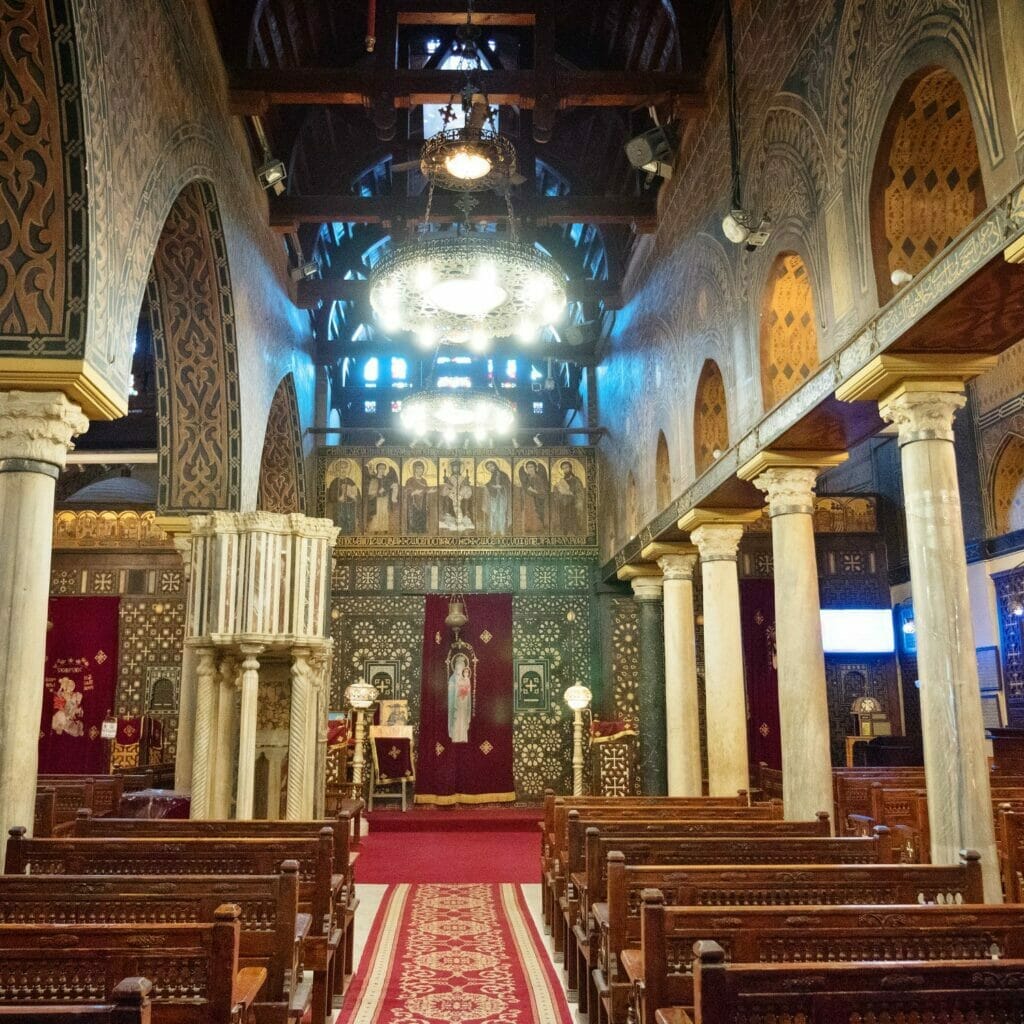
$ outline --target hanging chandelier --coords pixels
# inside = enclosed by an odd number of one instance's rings
[[[458,392],[437,388],[432,388],[413,395],[403,402],[400,417],[401,424],[418,440],[432,440],[451,445],[470,439],[480,442],[511,435],[516,423],[516,409],[513,403],[490,393]]]
[[[376,266],[371,281],[370,302],[386,332],[411,331],[425,348],[447,341],[483,350],[493,338],[515,336],[525,341],[533,340],[542,328],[559,319],[566,306],[565,277],[555,261],[533,246],[515,239],[500,239],[491,235],[472,234],[437,237],[401,247],[389,254]]]

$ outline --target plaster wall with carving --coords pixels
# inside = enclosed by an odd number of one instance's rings
[[[666,466],[657,455],[659,432],[667,441],[671,495],[676,496],[700,474],[699,453],[717,429],[703,432],[696,411],[701,374],[710,359],[721,373],[730,444],[750,429],[778,399],[761,362],[765,316],[786,315],[784,302],[798,295],[801,275],[810,290],[809,316],[820,362],[829,356],[890,298],[878,284],[872,225],[876,157],[895,116],[903,119],[905,132],[932,130],[907,104],[909,84],[941,71],[913,97],[919,109],[971,120],[978,164],[947,189],[969,224],[977,195],[993,204],[1018,182],[1024,166],[1024,11],[1012,0],[751,0],[734,5],[742,153],[743,201],[755,215],[770,214],[774,228],[767,246],[751,253],[724,240],[720,221],[730,206],[728,107],[721,42],[711,61],[708,110],[690,123],[683,138],[675,178],[661,188],[658,231],[640,241],[626,277],[627,308],[618,313],[608,351],[596,374],[599,421],[611,430],[603,449],[602,557],[610,556],[629,539],[630,476],[635,480],[636,530],[659,513],[658,480]],[[978,381],[974,389],[982,414],[1001,407],[1010,418],[1024,389],[1024,356],[1019,345],[1002,356],[1000,368]],[[981,439],[982,476],[987,478],[990,531],[998,530],[993,472],[1006,441],[998,433]],[[900,257],[916,273],[949,239],[914,238]],[[790,391],[814,373],[802,357],[778,367],[791,375]],[[798,270],[774,307],[769,298],[786,266]],[[945,83],[957,94],[956,103],[923,94]],[[1015,496],[999,490],[1004,522]],[[886,202],[900,202],[899,182],[885,193]],[[788,326],[780,320],[778,336],[786,339]],[[906,190],[925,187],[911,180]]]

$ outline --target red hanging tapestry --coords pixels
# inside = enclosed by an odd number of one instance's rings
[[[456,634],[444,623],[449,611],[448,598],[430,594],[426,600],[416,802],[444,805],[515,801],[513,773],[513,727],[512,595],[470,595],[465,599],[469,622]]]
[[[774,581],[770,579],[745,579],[740,582],[740,596],[744,659],[748,708],[748,739],[750,764],[763,762],[772,768],[781,769],[781,746],[778,698],[778,678],[776,665]]]
[[[102,721],[113,712],[116,691],[119,626],[119,597],[58,597],[50,599],[45,665],[44,690],[39,743],[39,772],[49,774],[104,774],[109,770],[107,744],[100,736]]]

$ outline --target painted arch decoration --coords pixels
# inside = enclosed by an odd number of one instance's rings
[[[305,485],[302,460],[301,429],[293,374],[288,374],[280,383],[274,396],[269,413],[261,462],[257,505],[261,510],[279,513],[305,512]]]

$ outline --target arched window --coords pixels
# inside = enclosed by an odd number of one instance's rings
[[[670,455],[666,439],[663,431],[659,431],[656,453],[656,499],[659,512],[665,509],[670,503],[672,496],[672,485]]]
[[[762,393],[765,408],[770,409],[802,384],[818,366],[818,343],[810,278],[803,259],[794,252],[783,252],[778,255],[771,269],[766,283],[761,315],[760,346]]]
[[[728,415],[724,380],[717,364],[709,358],[703,365],[697,387],[694,412],[694,454],[696,471],[699,476],[716,460],[716,452],[722,452],[729,447]]]
[[[986,207],[978,150],[967,98],[956,76],[942,67],[922,70],[907,80],[894,101],[879,147],[871,188],[871,235],[880,304],[885,304],[896,292],[890,276],[898,270],[915,276]]]
[[[993,471],[992,484],[992,504],[997,536],[1018,530],[1024,529],[1024,440],[1013,435],[1004,445]]]

